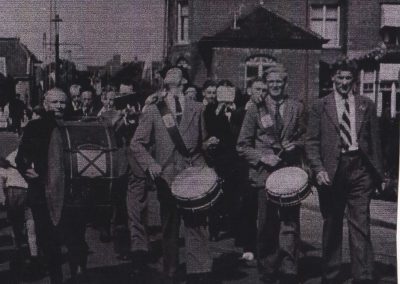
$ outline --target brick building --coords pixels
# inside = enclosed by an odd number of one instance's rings
[[[391,110],[392,115],[396,114],[400,104],[397,99],[399,88],[396,78],[392,77],[400,70],[398,51],[400,39],[400,0],[270,0],[266,1],[254,0],[166,0],[166,53],[169,60],[173,63],[182,56],[189,61],[191,68],[191,75],[195,83],[201,84],[207,77],[232,80],[243,91],[248,78],[249,65],[259,66],[271,64],[275,61],[284,63],[288,67],[289,77],[289,92],[311,102],[316,97],[323,95],[330,90],[329,66],[338,56],[345,55],[358,61],[363,69],[360,74],[359,92],[377,102],[379,115],[387,104]],[[279,39],[279,33],[285,32],[288,27],[288,37]],[[318,35],[326,40],[318,45]]]

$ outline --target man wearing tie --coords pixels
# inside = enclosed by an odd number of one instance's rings
[[[170,186],[176,175],[191,165],[196,166],[201,166],[205,164],[202,152],[202,145],[205,138],[205,134],[202,116],[202,105],[184,97],[183,86],[187,81],[183,77],[181,69],[174,67],[168,70],[164,79],[166,91],[158,95],[157,99],[148,105],[140,118],[140,122],[131,143],[131,149],[136,160],[144,172],[148,173],[157,186],[162,226],[163,259],[165,278],[165,283],[178,283],[177,276],[179,244],[179,231],[181,216],[183,216],[185,230],[186,264],[188,276],[188,283],[209,283],[209,273],[211,272],[212,260],[208,244],[208,236],[206,214],[181,214],[177,207],[176,201],[172,196]],[[179,132],[187,151],[183,151],[172,137],[171,127]]]
[[[258,267],[263,283],[276,283],[277,278],[283,283],[287,284],[298,283],[298,263],[300,224],[300,205],[286,207],[277,205],[266,199],[265,181],[272,172],[282,167],[298,165],[300,162],[303,145],[301,137],[304,127],[302,117],[302,104],[286,95],[285,90],[287,82],[287,72],[281,64],[267,69],[265,74],[268,96],[262,91],[261,100],[257,105],[255,103],[249,104],[239,136],[237,144],[237,151],[249,164],[249,177],[252,188],[249,188],[258,192],[258,228],[257,245]],[[282,155],[277,154],[282,151]]]
[[[372,192],[383,176],[381,160],[381,147],[375,104],[367,98],[357,95],[353,92],[357,69],[355,64],[347,60],[336,61],[333,67],[333,92],[317,101],[310,113],[308,129],[306,140],[306,154],[316,178],[319,188],[320,209],[324,220],[322,247],[323,270],[322,283],[338,283],[341,263],[343,219],[346,205],[349,231],[350,249],[353,283],[374,283],[373,266],[373,254],[370,233],[370,213],[369,208]]]

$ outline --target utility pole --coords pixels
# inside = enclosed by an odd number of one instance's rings
[[[55,86],[58,87],[60,86],[60,59],[59,48],[60,44],[59,39],[59,23],[62,22],[58,14],[55,14],[55,16],[53,20],[52,18],[52,22],[54,22],[55,28],[55,66],[56,64],[55,73]]]

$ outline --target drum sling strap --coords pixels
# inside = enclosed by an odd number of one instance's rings
[[[164,125],[165,125],[168,132],[179,153],[186,157],[190,157],[190,154],[184,143],[182,136],[181,136],[173,115],[170,110],[167,106],[164,100],[162,100],[156,104],[159,111],[163,121]]]

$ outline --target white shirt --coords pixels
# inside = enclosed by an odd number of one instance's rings
[[[6,169],[4,168],[0,168],[0,182],[4,184],[6,188],[13,187],[28,188],[28,184],[18,171],[18,170],[12,167],[10,167]],[[13,167],[14,165],[15,167],[15,158],[17,151],[13,151],[7,158],[7,159]]]
[[[166,100],[166,104],[167,102],[168,107],[176,118],[176,107],[174,95],[167,93]],[[179,97],[179,101],[182,109],[182,116],[185,108],[185,100],[184,95],[182,92],[177,96]]]
[[[0,128],[6,128],[8,127],[9,117],[9,105],[8,103],[3,107],[5,108],[0,108]]]
[[[356,130],[356,122],[355,105],[355,101],[354,96],[352,92],[351,91],[348,95],[348,100],[350,111],[350,118],[349,116],[350,121],[351,133],[350,133],[352,141],[352,145],[350,146],[348,150],[351,151],[358,150],[358,146]],[[342,123],[342,117],[343,113],[345,110],[345,100],[336,90],[335,93],[335,97],[337,114],[339,121],[339,123]]]

